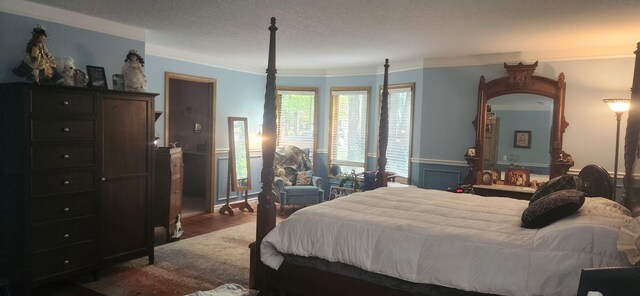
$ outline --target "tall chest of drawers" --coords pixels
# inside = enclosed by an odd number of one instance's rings
[[[38,86],[26,83],[0,84],[0,121],[2,177],[0,181],[0,223],[3,231],[0,258],[0,276],[25,289],[53,280],[98,269],[105,264],[146,256],[153,262],[153,230],[150,219],[153,157],[153,94],[66,87]]]
[[[182,159],[182,151],[180,147],[176,148],[161,147],[156,150],[155,161],[155,174],[154,199],[153,203],[154,211],[154,226],[162,226],[165,228],[167,241],[173,238],[179,238],[182,232],[178,228],[178,223],[180,219],[182,199],[184,167]]]

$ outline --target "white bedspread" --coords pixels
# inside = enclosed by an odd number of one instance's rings
[[[619,228],[631,220],[629,211],[616,203],[602,198],[588,198],[578,213],[538,230],[520,228],[521,214],[528,205],[528,201],[494,197],[485,197],[416,188],[382,188],[372,191],[358,193],[299,210],[281,223],[265,237],[261,246],[261,260],[276,270],[283,261],[282,253],[316,257],[357,266],[365,270],[419,283],[430,283],[464,290],[507,295],[576,295],[581,268],[630,265],[624,254],[617,251],[616,244]]]

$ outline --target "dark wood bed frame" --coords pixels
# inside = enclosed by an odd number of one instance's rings
[[[276,33],[275,18],[271,18],[269,52],[263,121],[263,132],[266,140],[262,142],[263,167],[261,172],[262,190],[258,198],[256,236],[256,241],[250,244],[250,287],[261,291],[259,295],[352,295],[375,295],[379,296],[394,295],[413,295],[413,293],[344,275],[299,265],[289,264],[286,260],[277,271],[263,264],[260,259],[260,244],[269,231],[276,226],[276,195],[273,191],[273,182],[274,178],[273,165],[275,152],[276,114],[276,87],[275,83],[277,70],[275,66],[276,56]],[[633,190],[632,172],[638,146],[638,135],[640,131],[640,81],[640,50],[636,50],[636,57],[632,91],[632,100],[625,146],[625,190],[624,205],[633,210],[636,217],[640,212],[640,190]],[[379,154],[377,180],[377,186],[385,186],[386,147],[388,130],[388,100],[388,58],[385,65],[382,105],[380,119]],[[487,295],[432,285],[428,295]]]

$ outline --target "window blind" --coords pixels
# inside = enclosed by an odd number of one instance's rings
[[[332,90],[331,97],[331,125],[330,129],[331,133],[330,138],[331,144],[330,161],[331,165],[339,165],[342,172],[349,172],[354,169],[357,173],[365,170],[366,156],[366,132],[369,91],[365,90],[346,90],[336,91]]]
[[[315,100],[316,93],[313,91],[298,91],[278,90],[276,109],[277,117],[277,138],[276,140],[277,146],[292,145],[302,149],[308,148],[310,152],[308,157],[313,161],[315,142],[314,132],[315,126]]]
[[[413,90],[413,87],[401,87],[399,88],[390,88],[388,100],[389,104],[389,134],[387,150],[387,160],[386,171],[396,173],[397,176],[408,178],[409,174],[409,167],[411,140],[411,133]]]

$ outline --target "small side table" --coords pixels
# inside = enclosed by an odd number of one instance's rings
[[[581,273],[577,296],[586,296],[589,291],[596,291],[606,295],[638,295],[637,292],[640,291],[640,266],[630,266],[626,267],[593,268],[583,269]]]
[[[0,296],[10,296],[11,294],[9,288],[10,283],[7,279],[1,278],[0,279]]]
[[[329,200],[333,200],[333,199],[348,195],[354,192],[358,191],[359,190],[354,190],[354,188],[348,187],[330,186],[329,196]]]

